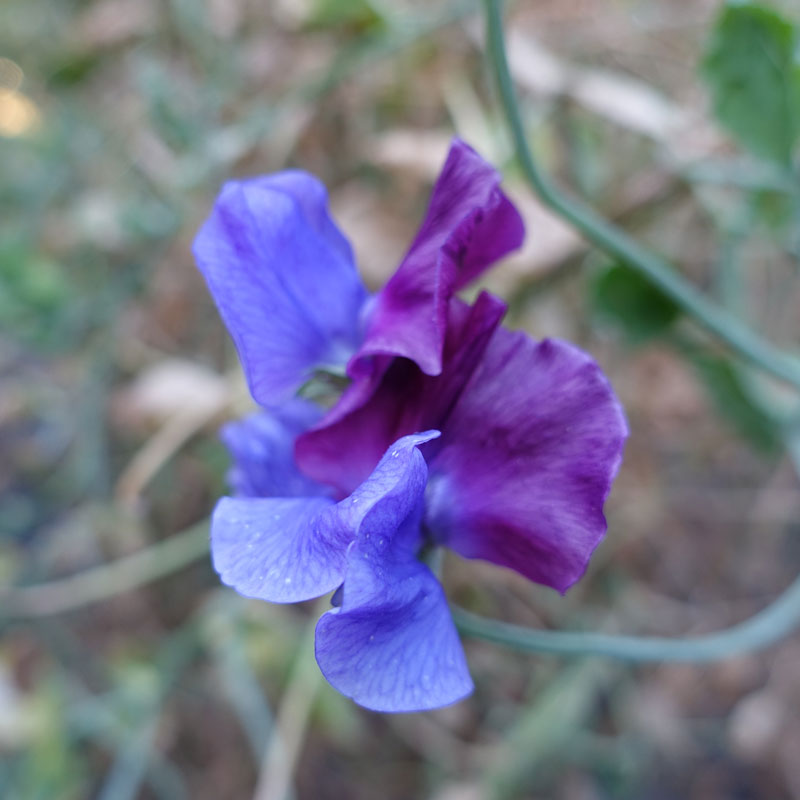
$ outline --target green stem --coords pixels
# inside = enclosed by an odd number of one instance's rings
[[[710,662],[765,648],[788,635],[800,626],[800,576],[772,604],[744,622],[719,632],[702,636],[682,638],[622,636],[604,634],[534,630],[485,618],[457,607],[452,609],[455,622],[461,633],[523,651],[564,655],[598,655],[636,662]]]
[[[639,244],[583,203],[565,194],[552,183],[539,167],[529,148],[508,64],[502,25],[501,0],[485,0],[486,8],[488,51],[504,110],[511,130],[518,159],[526,179],[542,201],[584,235],[587,240],[612,257],[622,261],[638,271],[679,305],[683,310],[740,356],[795,387],[800,388],[800,364],[743,324],[733,315],[711,302],[666,262]]]
[[[117,595],[154,581],[175,572],[208,554],[208,521],[204,520],[184,531],[139,552],[65,578],[42,584],[0,591],[0,618],[27,618],[48,616],[73,610]]]

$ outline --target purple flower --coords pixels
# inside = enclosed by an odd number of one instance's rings
[[[358,280],[349,245],[330,219],[323,187],[308,174],[293,172],[226,185],[195,244],[195,255],[239,350],[253,395],[267,411],[226,427],[222,434],[235,460],[229,480],[237,496],[220,500],[212,520],[212,556],[223,581],[244,595],[276,602],[302,601],[335,590],[336,607],[321,617],[316,636],[317,663],[333,686],[366,707],[383,711],[423,710],[454,702],[472,690],[466,662],[439,583],[418,557],[423,548],[442,544],[467,557],[489,560],[563,592],[582,575],[606,528],[602,507],[617,471],[627,430],[622,410],[601,370],[589,356],[565,342],[537,341],[499,326],[506,306],[484,292],[469,306],[454,293],[523,240],[520,216],[499,188],[499,175],[465,144],[455,140],[417,238],[393,278],[370,299]],[[316,370],[345,365],[351,383],[327,414],[291,396]]]
[[[465,144],[455,139],[419,233],[393,278],[371,299],[358,278],[350,245],[329,217],[325,187],[313,176],[295,170],[226,184],[195,241],[194,254],[237,347],[252,394],[261,405],[274,408],[288,398],[320,367],[348,364],[350,377],[374,376],[396,355],[414,360],[427,375],[440,373],[450,297],[497,259],[520,246],[525,232],[518,213],[499,189],[500,175]]]
[[[423,541],[421,526],[428,470],[418,446],[440,435],[436,430],[404,437],[392,445],[368,478],[350,496],[339,502],[323,495],[283,498],[223,497],[212,517],[212,554],[215,567],[224,582],[246,596],[277,602],[294,602],[317,597],[341,586],[339,605],[322,616],[316,630],[316,656],[322,672],[335,688],[368,708],[381,711],[409,711],[429,709],[457,701],[473,689],[464,657],[441,587],[429,568],[416,558]],[[261,424],[251,432],[266,452],[283,433]],[[282,463],[275,460],[249,464],[256,475],[294,469],[290,458]]]
[[[402,361],[394,362],[366,403],[340,418],[331,412],[332,423],[323,422],[297,439],[296,458],[307,474],[346,493],[367,476],[385,448],[396,439],[413,431],[434,428],[442,431],[442,437],[423,448],[430,472],[424,522],[433,540],[469,557],[481,558],[518,571],[530,579],[564,592],[583,575],[591,554],[607,529],[602,508],[620,463],[627,428],[623,412],[605,376],[590,357],[572,345],[551,339],[536,343],[521,332],[512,333],[497,325],[504,307],[484,293],[471,308],[454,303],[449,336],[453,346],[445,349],[445,369],[436,379],[422,374],[415,365]]]

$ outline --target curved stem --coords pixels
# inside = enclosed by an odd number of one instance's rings
[[[26,618],[46,616],[69,611],[118,595],[173,573],[208,554],[208,521],[204,520],[189,528],[139,552],[65,578],[32,586],[0,590],[0,618]]]
[[[287,800],[292,779],[300,754],[317,691],[322,682],[322,675],[313,656],[316,625],[318,618],[331,604],[327,595],[317,601],[305,632],[300,642],[292,677],[284,695],[277,717],[276,725],[265,752],[253,800]]]
[[[746,621],[717,633],[687,638],[621,636],[605,634],[533,630],[485,618],[457,607],[452,608],[455,624],[464,635],[476,637],[522,651],[567,655],[598,655],[636,662],[709,662],[764,648],[785,637],[800,626],[800,576],[772,604]]]
[[[541,200],[584,235],[587,240],[609,255],[624,262],[638,271],[668,296],[688,314],[740,356],[795,387],[800,388],[800,363],[764,339],[731,314],[710,301],[666,262],[646,249],[599,215],[587,205],[565,194],[552,183],[539,167],[529,148],[508,64],[502,25],[501,0],[485,0],[487,24],[488,53],[498,86],[502,103],[513,138],[517,156],[525,177]]]

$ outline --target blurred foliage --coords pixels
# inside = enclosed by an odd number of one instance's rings
[[[599,272],[593,283],[591,299],[594,309],[599,316],[616,324],[631,344],[640,345],[658,337],[665,336],[680,315],[680,310],[674,302],[633,269],[624,264],[614,264]]]
[[[236,396],[236,357],[190,259],[191,239],[223,179],[294,165],[322,176],[370,285],[379,285],[409,242],[424,207],[439,144],[456,131],[505,169],[507,189],[527,215],[530,245],[490,277],[516,310],[514,322],[539,336],[562,335],[597,355],[624,401],[633,433],[609,509],[610,532],[588,576],[563,599],[474,562],[445,561],[449,592],[487,613],[533,626],[677,633],[725,625],[755,609],[794,572],[783,534],[796,528],[796,486],[778,459],[783,431],[752,390],[751,375],[696,331],[671,303],[623,263],[588,271],[585,246],[533,203],[518,176],[468,13],[477,3],[430,0],[319,0],[249,3],[242,0],[4,0],[0,5],[0,574],[8,586],[47,582],[157,544],[209,514],[223,487],[227,460],[215,434],[220,419],[246,410],[237,398],[157,461],[138,492],[124,494],[137,461],[219,384]],[[782,12],[753,3],[603,0],[590,15],[579,0],[508,4],[529,131],[551,171],[778,343],[798,343],[797,177],[790,164],[800,128],[798,35],[791,2]],[[293,791],[298,800],[444,798],[788,798],[796,785],[797,720],[782,715],[796,694],[797,643],[787,642],[775,655],[699,672],[672,668],[633,671],[593,662],[570,665],[467,644],[477,688],[473,699],[440,713],[396,718],[368,714],[324,686],[313,708]],[[55,619],[0,620],[0,796],[14,800],[213,800],[250,796],[309,617],[308,610],[249,603],[220,587],[208,563],[199,563],[168,578]],[[177,360],[203,372],[179,397],[151,398],[137,388],[154,367]],[[692,66],[700,61],[717,119],[743,148],[763,160],[756,169],[734,156],[703,113]],[[681,119],[686,111],[700,129],[654,131],[653,113]]]
[[[65,275],[57,263],[47,259],[28,244],[17,241],[0,242],[0,327],[13,332],[25,342],[34,346],[45,346],[57,343],[67,324],[65,317],[69,312],[69,303],[75,301]],[[44,327],[41,323],[42,319],[47,319],[51,324]]]
[[[782,445],[781,436],[775,421],[763,410],[753,396],[739,369],[729,359],[700,352],[691,352],[687,356],[697,370],[722,418],[730,422],[734,429],[760,451],[774,455],[780,452]]]
[[[730,0],[723,9],[716,23],[704,60],[704,74],[711,89],[715,112],[718,118],[744,146],[759,156],[790,166],[800,131],[800,34],[796,25],[775,10],[763,4]]]
[[[750,391],[740,369],[728,358],[709,353],[687,342],[684,336],[673,336],[675,323],[680,317],[680,309],[664,294],[631,268],[623,264],[614,264],[598,272],[592,284],[591,300],[594,311],[602,321],[613,323],[619,329],[630,346],[639,347],[658,339],[674,345],[695,368],[721,417],[761,452],[774,455],[781,450],[781,439],[775,421],[761,407]]]
[[[365,33],[374,32],[381,29],[385,24],[385,17],[379,3],[372,0],[315,0],[310,14],[307,21],[308,26],[312,28],[333,28],[339,26],[346,26]]]

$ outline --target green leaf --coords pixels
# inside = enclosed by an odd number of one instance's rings
[[[101,60],[98,54],[86,52],[82,53],[60,53],[55,55],[47,68],[49,88],[56,90],[76,86],[87,80],[92,72],[99,66]]]
[[[484,791],[482,795],[495,800],[508,800],[531,795],[524,791],[533,788],[538,780],[569,762],[573,753],[571,745],[577,735],[591,726],[599,711],[600,699],[605,691],[616,682],[621,669],[619,665],[594,659],[580,661],[560,671],[557,677],[542,690],[529,705],[523,707],[498,748],[496,758],[483,773]]]
[[[789,165],[800,129],[800,60],[798,56],[798,31],[794,25],[776,11],[758,3],[729,1],[718,17],[706,49],[702,70],[711,92],[714,111],[719,122],[747,149],[758,156]]]
[[[316,0],[307,22],[309,28],[325,28],[348,27],[363,33],[376,30],[385,26],[385,20],[380,11],[371,0]]]
[[[766,453],[775,453],[780,449],[781,443],[776,423],[753,403],[750,394],[739,373],[732,363],[726,358],[698,353],[686,353],[706,387],[720,415],[744,438],[760,451]]]
[[[615,264],[602,271],[593,284],[591,295],[593,308],[597,315],[617,325],[631,344],[638,345],[665,334],[680,314],[680,310],[672,300],[651,284],[640,274],[624,264]]]
[[[786,229],[793,221],[793,214],[795,203],[794,198],[784,192],[763,189],[754,192],[752,198],[754,210],[758,220],[770,231],[780,231]]]
[[[34,344],[46,345],[59,339],[63,333],[60,328],[72,294],[65,270],[59,265],[34,251],[28,242],[21,240],[5,240],[0,237],[0,330],[6,331],[18,340]]]

